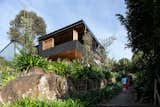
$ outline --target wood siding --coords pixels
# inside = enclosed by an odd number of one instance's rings
[[[51,48],[55,47],[54,46],[54,38],[48,38],[50,39],[43,40],[42,45],[42,49],[45,50]]]
[[[62,57],[63,59],[62,52],[64,56],[68,56],[72,58],[70,59],[74,59],[71,57],[72,55],[76,60],[76,58],[80,58],[83,57],[84,53],[85,55],[86,50],[81,43],[77,40],[73,41],[71,41],[64,43],[60,45],[58,45],[53,48],[51,48],[47,50],[42,50],[42,45],[39,45],[39,55],[45,57],[47,57],[51,59],[53,58],[54,59],[57,57]],[[71,56],[70,55],[68,54],[71,54]],[[65,54],[67,55],[64,55]]]
[[[78,32],[75,30],[73,30],[73,40],[78,40]]]

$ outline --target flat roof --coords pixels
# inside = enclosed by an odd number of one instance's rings
[[[39,36],[39,40],[42,40],[50,37],[51,36],[55,35],[66,30],[73,28],[79,25],[83,24],[86,28],[91,34],[91,35],[97,42],[97,43],[101,45],[103,47],[101,44],[102,43],[99,43],[99,42],[96,38],[94,34],[92,32],[87,25],[84,20],[80,20],[72,24],[66,26],[53,32],[47,34],[40,37]]]

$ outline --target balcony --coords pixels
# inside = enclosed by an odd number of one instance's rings
[[[42,49],[42,45],[39,45],[39,55],[43,56],[44,57],[48,57],[49,59],[56,60],[57,58],[61,58],[64,59],[64,58],[72,60],[75,59],[82,58],[84,55],[86,51],[86,50],[81,43],[77,40],[71,40],[73,41],[69,41],[62,44],[60,44],[46,50],[44,50]]]

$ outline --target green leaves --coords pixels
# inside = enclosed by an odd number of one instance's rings
[[[89,102],[87,103],[91,106],[92,104],[92,106],[98,103],[103,99],[107,99],[111,98],[116,95],[120,92],[122,88],[121,84],[117,83],[113,84],[108,84],[105,88],[96,90],[87,91],[86,93],[81,93],[83,92],[79,93],[76,93],[71,96],[71,98],[79,99],[83,102],[84,101]]]
[[[22,71],[23,70],[27,70],[31,68],[32,67],[37,66],[42,68],[49,72],[54,72],[59,75],[66,77],[80,79],[104,79],[106,76],[106,79],[108,79],[110,78],[110,74],[106,70],[101,68],[97,66],[90,66],[90,67],[82,65],[80,61],[76,61],[70,62],[65,60],[49,61],[48,60],[37,55],[33,55],[22,52],[20,56],[19,54],[14,61],[14,64],[17,69]]]
[[[17,56],[14,60],[14,64],[17,69],[23,71],[21,70],[26,70],[32,67],[36,66],[41,67],[45,69],[46,69],[48,63],[47,59],[41,57],[37,55],[34,55],[34,56],[30,54],[23,52],[21,54]]]
[[[66,99],[68,100],[59,100],[51,101],[45,100],[41,100],[33,99],[35,100],[31,99],[33,100],[26,98],[25,99],[19,100],[18,100],[12,104],[7,104],[3,107],[85,107],[88,105],[84,102],[79,101],[81,100]]]
[[[27,24],[23,22],[23,18],[28,19],[26,20],[30,20],[30,24],[32,25],[28,25],[30,26],[31,26],[32,32],[30,36],[38,35],[42,35],[46,34],[46,25],[42,17],[38,16],[36,13],[31,11],[21,10],[15,18],[15,19],[10,22],[10,29],[8,33],[9,33],[11,39],[16,40],[23,44],[24,46],[24,40],[23,42],[22,37],[23,39],[25,38],[21,36],[23,35],[22,31],[24,28],[24,24]],[[27,30],[28,28],[28,27],[27,25]],[[24,15],[25,13],[25,17]]]
[[[0,87],[2,87],[6,85],[6,84],[12,80],[17,79],[15,78],[19,77],[20,74],[19,73],[14,71],[15,72],[11,71],[3,71],[5,72],[1,72],[0,75]]]
[[[49,72],[54,72],[59,75],[61,75],[67,77],[79,79],[100,79],[105,78],[105,76],[103,72],[105,72],[102,69],[96,66],[94,66],[88,67],[83,65],[78,61],[68,62],[64,60],[60,61],[53,61],[49,63],[47,68]]]

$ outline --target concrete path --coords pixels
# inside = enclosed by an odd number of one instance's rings
[[[123,92],[123,91],[118,95],[114,97],[114,98],[109,101],[104,102],[98,106],[101,107],[111,107],[112,105],[112,107],[116,106],[120,107],[118,106],[135,106],[139,104],[136,104],[135,100],[135,96],[134,92],[135,94],[134,90],[135,91],[131,86],[127,91]]]

